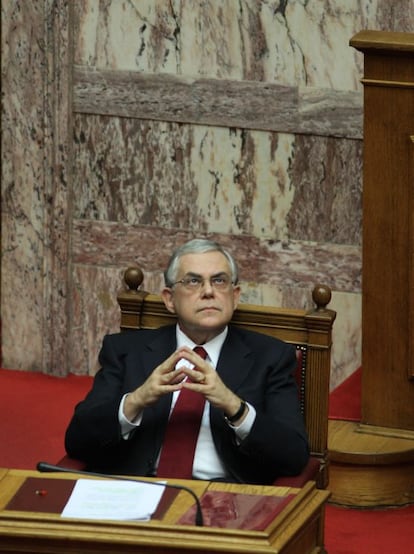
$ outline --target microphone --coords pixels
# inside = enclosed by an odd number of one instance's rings
[[[36,469],[40,472],[53,472],[72,473],[82,475],[87,477],[90,476],[108,479],[120,480],[145,484],[150,484],[175,489],[180,491],[182,490],[190,494],[195,501],[196,506],[195,521],[195,526],[203,526],[203,517],[200,499],[198,497],[194,491],[190,488],[182,485],[166,484],[155,481],[149,481],[119,476],[112,475],[67,468],[41,461],[37,463]]]

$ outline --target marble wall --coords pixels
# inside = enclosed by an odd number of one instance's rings
[[[71,144],[71,116],[70,101],[72,54],[69,38],[72,16],[69,2],[46,0],[39,2],[6,0],[1,2],[2,163],[1,168],[1,317],[2,331],[1,342],[3,367],[64,373],[67,367],[68,308],[70,275],[71,179],[69,163]]]
[[[122,283],[123,268],[136,263],[144,269],[146,290],[157,293],[162,285],[161,274],[172,248],[193,236],[213,236],[233,250],[240,263],[244,302],[310,308],[312,283],[324,282],[334,290],[330,307],[338,312],[334,333],[332,388],[338,384],[360,364],[362,128],[362,56],[348,45],[351,37],[363,28],[408,32],[414,17],[412,0],[309,0],[268,1],[244,0],[176,1],[152,0],[85,0],[30,3],[2,0],[3,155],[2,178],[2,339],[3,365],[53,373],[94,373],[97,368],[97,354],[103,333],[116,331],[120,323],[116,295]]]

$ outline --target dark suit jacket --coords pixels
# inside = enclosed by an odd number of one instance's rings
[[[210,421],[214,443],[218,453],[229,473],[231,482],[270,483],[279,475],[293,475],[299,473],[306,464],[309,456],[306,432],[299,406],[297,389],[293,376],[296,360],[294,347],[271,337],[230,326],[218,361],[217,370],[224,383],[239,396],[253,405],[257,412],[256,420],[247,438],[240,444],[236,443],[234,432],[225,420],[222,411],[210,406]],[[99,358],[101,368],[95,377],[93,387],[85,399],[77,405],[65,437],[66,450],[69,456],[86,461],[89,470],[138,475],[154,475],[154,465],[159,453],[168,419],[172,395],[165,395],[154,405],[145,409],[141,425],[133,432],[128,440],[122,439],[118,417],[118,410],[122,396],[142,384],[154,369],[176,349],[176,333],[174,325],[154,330],[140,330],[105,336]]]

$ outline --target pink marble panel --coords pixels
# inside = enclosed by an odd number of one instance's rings
[[[310,288],[314,282],[323,282],[335,290],[346,292],[360,292],[361,251],[358,246],[315,243],[295,241],[286,242],[260,239],[247,235],[234,235],[159,228],[151,226],[132,226],[120,223],[111,223],[77,220],[73,228],[73,261],[80,264],[115,265],[122,267],[139,264],[145,271],[163,271],[173,249],[187,240],[196,236],[207,236],[219,241],[234,254],[239,263],[242,280],[251,283]]]
[[[358,140],[345,140],[299,135],[295,137],[295,153],[292,158],[291,181],[294,185],[294,196],[287,220],[289,235],[292,239],[306,240],[327,243],[362,245],[362,156],[363,142]]]
[[[68,338],[70,346],[69,353],[69,371],[76,374],[94,374],[98,368],[98,355],[101,343],[105,334],[119,332],[120,318],[119,307],[116,300],[117,295],[123,287],[122,274],[122,267],[102,267],[95,265],[79,265],[75,264],[72,273],[73,278],[71,300],[71,323]]]
[[[307,240],[316,242],[359,245],[361,241],[361,141],[226,129],[95,116],[78,115],[76,119],[74,167],[74,213],[78,219],[98,219],[197,232],[214,232],[249,235],[271,241]]]
[[[70,117],[68,108],[70,55],[68,36],[70,9],[67,2],[59,0],[55,2],[29,2],[5,0],[2,4],[2,225],[1,297],[3,366],[60,373],[66,372],[66,302],[67,296],[69,227],[68,180],[67,166],[69,142],[68,135]]]
[[[129,265],[139,265],[144,271],[144,290],[158,294],[163,286],[163,273],[171,251],[177,246],[193,236],[188,233],[110,223],[77,221],[74,230],[74,272],[75,280],[72,302],[73,308],[70,340],[71,370],[77,373],[94,373],[97,368],[97,357],[103,336],[106,332],[116,332],[119,327],[119,311],[116,301],[116,295],[123,285],[123,272]],[[243,302],[308,309],[312,307],[311,291],[316,282],[330,284],[329,271],[337,271],[334,257],[335,251],[344,264],[344,282],[353,263],[357,272],[360,265],[359,251],[331,245],[325,248],[330,263],[326,263],[326,273],[317,272],[324,262],[319,247],[312,252],[313,265],[308,263],[301,269],[302,246],[306,251],[306,244],[293,244],[282,253],[280,249],[281,245],[261,243],[252,237],[233,237],[215,234],[211,236],[232,251],[239,263]],[[333,388],[360,364],[360,294],[350,292],[339,292],[334,290],[330,307],[337,311],[333,352],[332,383]]]

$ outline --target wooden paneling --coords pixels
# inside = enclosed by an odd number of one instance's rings
[[[414,241],[412,239],[411,248],[409,255],[409,287],[408,291],[409,329],[414,330]],[[411,191],[409,201],[409,213],[414,215],[414,133],[410,138],[410,152],[409,156],[411,159],[409,180]],[[414,380],[414,340],[410,340],[408,346],[408,365],[407,369],[409,378]],[[413,239],[414,235],[414,217],[409,218],[409,236]]]
[[[363,185],[363,265],[362,310],[362,421],[367,424],[414,430],[414,414],[413,345],[414,341],[413,260],[414,239],[413,232],[413,146],[412,137],[414,133],[414,34],[364,32],[353,38],[351,44],[365,53],[364,86],[364,162]]]

